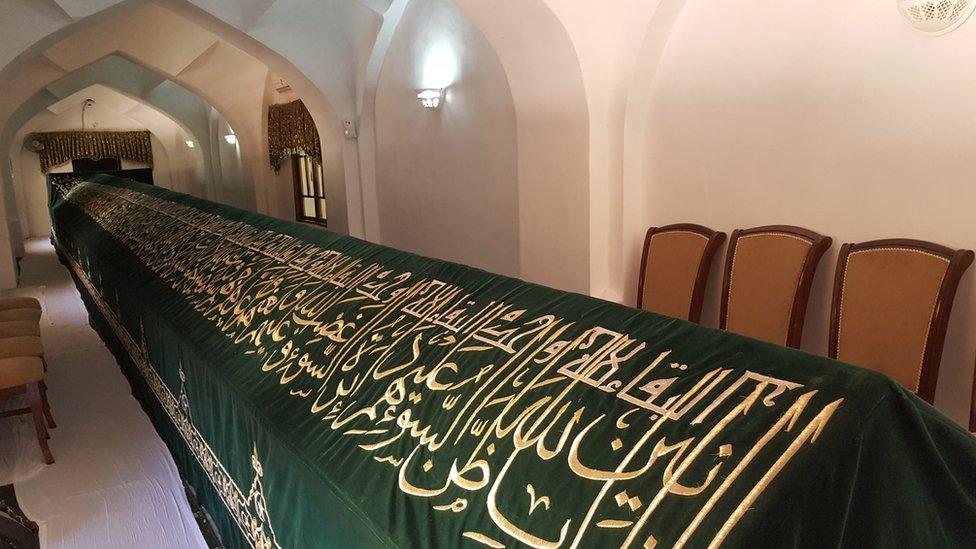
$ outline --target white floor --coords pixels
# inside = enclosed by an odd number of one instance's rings
[[[0,485],[14,483],[21,508],[41,526],[41,543],[44,548],[165,548],[206,547],[188,504],[173,459],[134,397],[114,358],[87,323],[87,313],[75,287],[47,239],[29,240],[22,265],[21,288],[2,295],[33,295],[40,300],[45,313],[41,320],[42,338],[49,367],[47,378],[51,408],[58,427],[51,431],[50,446],[57,463],[45,466],[28,416],[0,419]],[[22,404],[0,401],[0,410]]]

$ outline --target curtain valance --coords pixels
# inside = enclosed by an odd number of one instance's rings
[[[271,105],[268,114],[268,126],[269,158],[271,167],[278,172],[284,159],[289,155],[298,154],[308,156],[321,164],[322,158],[320,140],[315,124],[309,112],[300,99],[288,103]]]
[[[102,131],[98,132],[80,131],[34,133],[33,140],[40,143],[39,155],[41,172],[46,173],[52,167],[80,158],[89,158],[95,160],[114,157],[153,165],[153,157],[149,131]]]

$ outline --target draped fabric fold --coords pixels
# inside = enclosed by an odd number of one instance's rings
[[[152,165],[153,161],[150,132],[144,131],[102,131],[96,132],[82,131],[49,132],[33,134],[33,139],[42,146],[39,152],[40,166],[42,173],[47,173],[50,168],[76,159],[85,158],[96,160],[113,157]]]
[[[293,154],[298,154],[311,157],[318,163],[322,162],[320,139],[314,122],[309,112],[301,100],[296,100],[289,103],[270,105],[268,115],[268,126],[269,158],[271,167],[278,173],[285,158]]]
[[[393,249],[325,230],[245,211],[103,174],[50,183],[53,238],[60,257],[74,276],[94,327],[119,361],[143,406],[229,549],[335,547],[376,548],[671,548],[972,547],[976,532],[976,438],[896,382],[878,373],[734,334]]]

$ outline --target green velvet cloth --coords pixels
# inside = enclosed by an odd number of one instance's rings
[[[230,547],[710,547],[960,547],[976,545],[976,438],[882,375],[807,354],[576,294],[567,293],[107,176],[95,176],[86,181],[58,182],[51,190],[54,233],[59,253],[76,278],[96,326],[114,351],[179,466]]]

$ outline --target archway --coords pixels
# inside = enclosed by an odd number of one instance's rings
[[[10,118],[19,107],[51,82],[109,56],[122,57],[152,70],[195,93],[221,111],[237,136],[244,167],[242,177],[248,184],[249,196],[233,197],[242,201],[226,200],[238,205],[285,217],[292,215],[293,209],[273,195],[281,188],[291,189],[291,185],[278,185],[266,159],[266,110],[272,84],[272,75],[286,77],[306,103],[320,130],[327,164],[325,182],[332,205],[330,227],[342,231],[346,229],[343,159],[343,144],[339,122],[322,93],[289,63],[249,37],[186,2],[171,1],[164,8],[156,3],[127,2],[56,30],[27,47],[24,54],[5,67],[0,102],[0,121],[8,128]],[[260,60],[241,48],[259,54]],[[7,151],[12,142],[0,144]],[[6,128],[4,134],[11,140],[10,130]],[[114,33],[116,26],[127,30]]]
[[[36,132],[79,130],[79,116],[84,110],[88,113],[87,129],[108,130],[128,130],[145,129],[150,132],[153,151],[153,171],[156,184],[182,192],[195,190],[186,187],[195,186],[204,169],[203,155],[200,148],[189,149],[185,144],[187,140],[199,141],[198,137],[171,115],[140,98],[122,92],[102,84],[95,84],[84,87],[38,110],[14,133],[14,143],[22,143],[27,135]],[[39,167],[37,154],[22,147],[12,146],[10,153],[10,162],[4,167],[11,170],[20,223],[24,236],[45,237],[49,235],[49,224],[44,176]],[[95,102],[90,108],[83,105],[89,100]],[[53,172],[61,170],[54,167]]]
[[[160,74],[120,56],[110,55],[64,76],[45,86],[24,102],[10,116],[0,143],[10,143],[15,148],[20,141],[14,134],[25,123],[39,112],[53,104],[86,87],[100,84],[146,104],[148,108],[153,108],[182,127],[187,134],[192,135],[196,145],[195,152],[202,155],[203,171],[201,184],[214,179],[212,171],[211,148],[204,138],[208,132],[207,110],[213,108],[197,95]],[[206,198],[213,196],[209,189],[202,187],[195,189],[188,188],[184,191]]]

